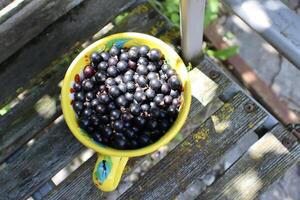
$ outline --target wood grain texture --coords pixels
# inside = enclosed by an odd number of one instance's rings
[[[43,73],[41,77],[36,82],[22,97],[18,99],[18,104],[2,117],[0,117],[0,164],[15,151],[28,141],[32,137],[47,126],[61,114],[59,97],[60,91],[59,83],[62,79],[66,70],[66,66],[56,64],[58,65],[52,66],[51,72]]]
[[[2,13],[0,20],[0,24],[1,24],[18,12],[24,8],[26,5],[35,0],[21,0],[17,1],[7,0],[1,0],[0,3],[0,10]]]
[[[213,90],[217,89],[214,84],[213,80],[208,80],[205,78],[201,80],[201,76],[196,76],[202,73],[198,69],[194,68],[190,73],[193,84],[191,88],[198,88],[198,91],[194,89],[193,97],[191,107],[191,111],[188,117],[187,122],[184,126],[181,131],[182,137],[187,137],[188,133],[195,129],[199,123],[203,122],[207,119],[220,108],[224,104],[218,99],[218,95],[222,93],[226,88],[225,86],[229,84],[224,79],[225,77],[220,76],[219,82],[220,81],[224,83],[216,93],[209,93],[214,96],[205,96],[201,98],[202,101],[207,102],[206,106],[202,105],[200,101],[198,100],[201,95],[199,88],[204,87],[209,87]],[[47,196],[46,199],[67,199],[75,195],[76,195],[76,198],[89,199],[104,198],[109,194],[103,193],[96,188],[93,184],[91,177],[91,173],[95,162],[95,158],[91,158],[82,166],[73,173]],[[146,156],[142,158],[135,158],[134,161],[127,164],[128,168],[132,169],[136,168],[137,164],[142,162],[144,160],[148,158]],[[178,145],[179,141],[173,140],[168,146],[172,149],[177,145]],[[128,172],[123,175],[123,178],[129,174]],[[118,195],[122,194],[117,189]]]
[[[48,26],[60,17],[73,8],[82,2],[84,0],[66,0],[62,1],[58,0],[33,0],[24,7],[4,22],[0,24],[0,63],[1,63],[28,42],[44,30]]]
[[[84,2],[50,25],[41,33],[16,53],[0,65],[0,78],[2,81],[11,83],[5,87],[1,87],[0,92],[0,105],[2,105],[15,97],[19,88],[25,88],[30,86],[30,80],[46,68],[55,60],[59,58],[70,50],[77,43],[83,42],[92,36],[111,20],[121,11],[132,5],[136,1],[117,0],[119,1],[89,0],[85,0]],[[23,73],[19,73],[21,69]]]
[[[249,200],[258,198],[259,194],[267,189],[269,185],[270,185],[285,173],[288,168],[300,161],[300,145],[295,138],[280,125],[278,125],[270,131],[248,149],[247,153],[242,157],[215,183],[204,193],[197,198],[200,199],[231,199],[238,200],[236,199]],[[289,141],[288,149],[282,143],[286,143],[288,137]]]
[[[0,199],[21,199],[29,197],[33,192],[45,183],[57,172],[73,159],[83,148],[83,147],[70,132],[66,124],[60,117],[53,125],[42,132],[36,137],[31,145],[25,145],[5,162],[0,169],[0,186],[1,184],[0,193]]]
[[[215,165],[222,156],[224,152],[230,148],[234,144],[245,134],[254,128],[265,119],[266,115],[258,106],[254,113],[246,113],[243,106],[251,101],[244,95],[239,92],[232,100],[227,103],[207,120],[203,124],[199,123],[197,129],[191,133],[188,137],[165,158],[157,165],[156,165],[140,180],[118,199],[172,199],[181,191],[185,189],[187,185],[195,179],[200,177],[209,169]]]

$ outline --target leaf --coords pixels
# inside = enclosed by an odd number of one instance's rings
[[[238,53],[239,48],[240,47],[235,45],[224,49],[213,51],[215,50],[207,50],[206,53],[210,56],[217,58],[221,60],[226,60],[230,57]]]
[[[178,13],[172,13],[170,19],[171,17],[171,21],[176,24],[179,24],[180,18]]]
[[[219,0],[208,0],[207,3],[205,12],[204,25],[205,27],[210,24],[210,23],[216,19],[217,19],[219,11]]]

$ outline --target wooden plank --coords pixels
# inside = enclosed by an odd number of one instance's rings
[[[294,137],[280,125],[277,125],[257,142],[251,146],[245,155],[241,158],[215,183],[204,193],[197,198],[200,199],[239,199],[248,200],[258,198],[259,194],[267,189],[269,185],[270,185],[285,173],[288,168],[300,161],[300,145]],[[286,144],[285,147],[282,143]]]
[[[0,10],[1,10],[5,7],[11,3],[11,0],[1,0],[0,3]]]
[[[261,104],[277,117],[280,121],[286,125],[299,122],[299,118],[295,113],[290,110],[286,104],[279,99],[279,98],[270,88],[254,71],[251,66],[250,66],[238,55],[233,55],[227,59],[228,64],[233,65],[233,69],[229,69],[251,92]],[[205,30],[204,34],[207,39],[213,44],[215,48],[220,49],[224,49],[230,46],[224,41],[222,36],[218,34],[217,28],[217,24],[210,24]]]
[[[29,89],[16,106],[0,119],[0,163],[11,154],[25,143],[32,137],[46,126],[61,114],[59,98],[60,89],[58,86],[66,70],[66,68],[77,54],[81,51],[82,47],[77,44],[77,48],[70,50],[69,55],[65,55],[46,69],[37,77],[32,80],[33,84],[32,88]],[[113,29],[112,32],[121,31],[126,31],[126,29],[135,29],[135,31],[150,33],[150,32],[159,37],[163,33],[165,34],[172,27],[165,20],[165,18],[160,15],[148,4],[144,4],[139,6],[131,12],[117,30]],[[42,102],[51,103],[52,107],[48,106]],[[142,12],[138,13],[141,9],[148,14]],[[164,29],[164,32],[157,30]],[[139,27],[135,25],[139,23]],[[90,40],[93,41],[92,37]]]
[[[54,174],[64,166],[75,156],[77,152],[81,150],[82,146],[78,144],[69,132],[66,126],[62,121],[57,124],[52,124],[51,133],[49,133],[48,129],[39,133],[37,138],[34,138],[35,142],[29,148],[32,150],[27,150],[27,146],[23,146],[11,157],[2,165],[4,166],[1,170],[1,180],[3,180],[0,192],[6,193],[11,190],[14,194],[10,193],[3,197],[8,198],[17,198],[26,197],[32,193],[51,178]],[[66,67],[59,66],[55,66],[56,71],[52,73],[45,75],[45,79],[42,78],[40,82],[42,86],[33,91],[28,101],[28,106],[33,106],[35,96],[41,97],[45,94],[49,94],[49,90],[53,87],[53,94],[58,96],[59,92],[58,83]],[[130,18],[135,17],[137,21],[147,19],[148,17],[150,24],[142,23],[137,23],[142,25],[139,30],[143,32],[150,32],[154,26],[155,28],[157,20],[163,20],[165,19],[156,13],[158,12],[152,9],[152,11],[147,11],[147,18],[139,17],[146,14],[144,13],[130,15]],[[39,117],[35,113],[30,120],[37,122],[33,126],[31,131],[23,132],[20,137],[13,139],[16,141],[21,140],[23,143],[26,142],[23,138],[28,136],[25,134],[30,134],[34,131],[38,132],[42,128],[37,121]],[[72,140],[69,145],[70,152],[61,153],[60,151],[64,151],[63,144],[61,144],[69,141]],[[10,169],[18,169],[18,171],[25,171],[21,177],[14,175]],[[46,148],[51,147],[51,152],[47,151],[43,151],[42,146],[46,144]],[[13,115],[7,115],[10,117],[21,114],[16,111],[14,111]],[[142,5],[136,9],[142,10],[146,7]],[[162,28],[169,26],[166,22]],[[43,153],[47,154],[44,158],[42,155]],[[16,176],[15,180],[8,177],[13,177]],[[59,106],[56,113],[60,112]],[[33,159],[28,159],[26,157],[35,158]],[[136,27],[136,23],[131,25]],[[61,156],[56,157],[57,153]],[[156,34],[161,34],[161,32],[157,32]],[[26,120],[21,123],[25,124]],[[23,102],[19,104],[23,106]],[[11,144],[15,144],[15,142],[11,142]],[[58,138],[65,138],[62,140]],[[19,193],[15,194],[17,190]]]
[[[257,105],[255,111],[251,113],[247,113],[244,109],[245,105],[251,102],[245,95],[238,93],[235,97],[214,114],[203,124],[198,124],[198,128],[190,135],[166,157],[151,169],[142,179],[138,181],[121,196],[120,199],[172,199],[192,181],[192,180],[201,176],[209,169],[213,167],[226,151],[234,144],[245,134],[250,131],[251,131],[265,119],[266,115]]]
[[[14,0],[16,1],[8,0],[4,0],[0,1],[0,25],[12,16],[21,10],[27,5],[34,0]]]
[[[63,121],[61,116],[53,125],[42,132],[28,145],[24,146],[4,163],[1,167],[0,172],[1,198],[6,199],[21,199],[29,197],[33,192],[49,180],[50,177],[61,169],[77,155],[84,147],[73,137],[64,121]]]
[[[4,82],[8,82],[7,86],[0,89],[0,105],[2,105],[15,97],[17,93],[25,87],[30,86],[30,80],[33,78],[47,67],[56,59],[57,59],[70,50],[76,43],[80,43],[91,37],[118,14],[121,11],[132,5],[136,1],[131,1],[121,0],[117,1],[93,0],[85,0],[81,5],[76,7],[69,12],[54,23],[50,25],[40,34],[16,53],[0,65],[0,79]],[[4,38],[1,35],[0,40]],[[64,34],[66,33],[73,33],[71,34]]]
[[[60,104],[59,99],[60,87],[58,87],[59,83],[62,79],[66,70],[70,63],[82,49],[81,45],[77,45],[71,49],[69,53],[61,58],[45,69],[38,75],[30,80],[30,88],[20,96],[18,104],[4,116],[0,118],[0,163],[12,153],[19,148],[38,132],[44,128],[51,122],[61,114]],[[76,10],[82,12],[83,14],[92,15],[101,8],[96,7],[92,9],[89,7],[94,7],[92,0],[90,4],[86,5],[86,9]],[[41,36],[40,40],[33,49],[27,49],[27,51],[39,51],[36,49],[43,48],[46,44],[43,39],[49,42],[48,39]],[[95,24],[96,23],[101,25],[106,23],[106,19],[101,19],[101,20],[90,24],[89,31],[97,31],[98,29]],[[91,39],[90,37],[93,33],[86,35],[86,29],[81,31],[83,39]],[[15,81],[21,84],[24,79],[29,77],[15,76]],[[47,64],[48,60],[40,60],[40,66],[34,66],[37,68]],[[71,21],[68,17],[62,24],[58,25],[60,28]],[[8,92],[13,86],[8,84],[8,86],[0,89]],[[20,66],[13,64],[10,69],[17,71]],[[28,66],[34,60],[30,59],[24,61],[23,64],[28,62]],[[57,29],[53,29],[54,33],[58,34]],[[58,37],[62,40],[57,43],[63,42],[64,38]],[[123,2],[119,2],[119,4],[113,5],[116,7]],[[26,74],[30,71],[27,67]],[[75,17],[79,18],[78,12]],[[19,60],[19,64],[21,64],[21,60]],[[107,14],[112,13],[107,11]],[[42,70],[42,68],[37,70]]]
[[[203,62],[205,66],[204,73],[203,73],[196,68],[191,71],[190,75],[192,82],[192,93],[193,97],[192,100],[191,111],[189,114],[187,122],[181,131],[183,140],[194,128],[198,127],[197,125],[205,120],[219,109],[223,104],[218,98],[230,85],[230,81],[222,74],[214,81],[204,76],[205,74],[215,69],[215,65],[208,62]],[[95,161],[95,158],[88,160],[85,165],[81,166],[76,172],[72,174],[64,181],[60,185],[54,189],[46,199],[62,199],[69,198],[74,195],[80,195],[80,198],[91,198],[89,199],[102,198],[107,197],[107,194],[103,193],[96,188],[91,180],[91,176]],[[174,140],[168,145],[170,149],[174,148],[181,141]],[[130,163],[128,168],[133,170],[136,166],[136,163]],[[117,196],[121,194],[124,190],[124,188],[120,191],[116,190]],[[142,158],[138,163],[142,162],[142,160],[149,158],[149,155]],[[125,173],[124,176],[126,177],[129,173]],[[210,92],[206,91],[210,89]]]
[[[0,25],[0,63],[1,63],[28,42],[35,37],[40,33],[48,26],[60,17],[73,8],[82,2],[84,0],[67,0],[63,1],[57,0],[33,0],[30,2],[18,12],[2,23]]]

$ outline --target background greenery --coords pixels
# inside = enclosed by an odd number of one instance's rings
[[[162,12],[173,22],[175,26],[179,27],[180,25],[179,4],[179,0],[151,0],[151,3],[155,6]],[[221,4],[220,4],[219,0],[207,0],[206,8],[205,11],[204,26],[206,27],[217,19],[220,13],[220,8]],[[230,47],[222,49],[223,50],[214,50],[208,47],[206,47],[202,50],[211,57],[213,57],[222,60],[227,60],[229,57],[238,53],[238,46],[230,46]]]

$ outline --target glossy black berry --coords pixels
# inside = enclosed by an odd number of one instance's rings
[[[144,127],[147,121],[145,118],[146,117],[141,116],[137,116],[134,120],[136,125],[139,127]]]
[[[150,107],[148,104],[142,104],[141,107],[142,111],[147,112],[149,111]]]
[[[135,70],[137,66],[137,63],[132,60],[129,60],[128,63],[129,68],[130,68]]]
[[[118,86],[118,87],[122,93],[126,93],[127,92],[127,88],[125,83],[120,83]]]
[[[94,99],[91,101],[91,105],[94,107],[95,107],[100,104],[100,101],[98,99]]]
[[[88,65],[89,66],[87,66],[83,69],[83,73],[85,78],[89,78],[94,75],[95,71],[92,67]]]
[[[152,88],[148,88],[145,92],[146,95],[149,100],[150,98],[150,100],[154,98],[156,94],[154,90]]]
[[[101,57],[103,59],[101,60],[108,61],[110,57],[109,53],[105,52],[103,52],[101,53],[100,54]]]
[[[113,110],[110,112],[110,116],[111,120],[115,120],[120,118],[121,112],[118,110]]]
[[[141,91],[138,91],[134,93],[134,99],[138,102],[142,102],[146,100],[146,98],[147,98],[145,93]]]
[[[142,56],[146,56],[150,49],[148,46],[144,45],[140,47],[139,50],[139,54]]]
[[[124,125],[123,121],[119,120],[116,120],[114,123],[113,128],[117,131],[122,131],[123,127],[124,129]]]
[[[161,87],[161,92],[164,94],[169,94],[171,90],[170,86],[166,83],[163,83]]]
[[[177,75],[173,75],[169,78],[168,82],[170,86],[173,90],[176,90],[181,89],[181,83]]]
[[[134,99],[134,95],[132,93],[126,92],[125,94],[125,98],[126,98],[128,102],[132,102]]]
[[[165,97],[164,95],[164,100],[165,104],[169,105],[172,104],[173,99],[172,96],[168,95],[166,95]]]
[[[138,50],[134,49],[131,48],[128,52],[128,56],[130,60],[137,60],[139,55]]]
[[[140,57],[137,62],[139,65],[143,65],[147,66],[149,62],[147,58],[143,57]]]
[[[147,85],[148,80],[147,80],[145,76],[141,75],[137,78],[137,82],[140,87],[146,87]]]
[[[163,107],[165,105],[164,100],[164,96],[161,94],[159,94],[155,96],[153,100],[159,107]]]
[[[147,78],[150,80],[154,79],[158,79],[159,77],[160,76],[156,73],[154,72],[150,72],[147,74]]]
[[[116,56],[120,54],[120,50],[115,46],[112,46],[110,50],[109,49],[109,54],[112,56]]]
[[[135,91],[136,87],[134,82],[131,81],[126,83],[126,87],[128,92],[132,92]]]
[[[89,79],[87,79],[82,82],[82,86],[84,90],[89,91],[93,89],[94,85],[93,82]]]
[[[160,89],[162,85],[161,81],[157,79],[152,79],[151,81],[150,79],[149,85],[152,89],[156,91],[160,90]]]
[[[112,133],[113,135],[113,129],[112,131],[111,127],[107,126],[105,126],[102,131],[103,138],[104,137],[108,138],[111,137]]]
[[[111,97],[115,97],[115,98],[119,96],[120,96],[121,92],[119,88],[117,87],[119,86],[114,86],[116,85],[112,86],[109,88],[109,94]]]
[[[122,95],[116,98],[116,105],[120,107],[126,107],[128,104],[128,100],[124,97],[126,96]]]
[[[136,104],[131,104],[129,109],[131,114],[135,115],[136,116],[140,114],[141,110],[140,105]]]
[[[116,81],[112,78],[110,77],[106,79],[105,82],[106,87],[107,86],[111,86],[116,85]]]
[[[123,77],[123,82],[125,83],[129,82],[133,80],[133,75],[129,74],[125,74]]]
[[[108,63],[105,61],[103,61],[99,63],[97,67],[98,70],[106,71],[108,67]]]
[[[163,64],[161,67],[161,68],[163,72],[167,72],[168,69],[170,69],[170,66],[167,64]]]
[[[176,98],[180,96],[180,95],[179,91],[175,90],[171,90],[170,93],[171,97]]]
[[[156,65],[152,64],[154,63],[149,63],[151,64],[147,65],[147,69],[151,72],[155,72],[157,69]]]
[[[140,75],[147,75],[148,71],[147,66],[145,65],[139,65],[136,70],[136,72]]]
[[[84,101],[85,97],[84,93],[82,92],[77,92],[77,94],[76,92],[74,96],[75,100],[81,101]]]
[[[168,69],[166,72],[166,74],[169,78],[174,75],[176,75],[176,73],[174,69]]]
[[[95,78],[97,82],[101,83],[105,82],[105,81],[107,77],[106,78],[106,73],[105,73],[101,71],[99,72],[98,72],[95,74]]]
[[[108,65],[111,66],[116,66],[118,62],[118,59],[115,57],[110,57],[108,61]]]
[[[104,104],[106,104],[110,102],[110,98],[109,97],[106,93],[102,93],[101,95],[100,93],[99,100],[100,102]]]
[[[129,59],[129,57],[128,52],[124,52],[120,54],[119,59],[123,61],[128,61]]]
[[[107,69],[107,74],[112,77],[116,77],[118,75],[118,71],[116,67],[114,66],[109,66]]]
[[[116,136],[113,141],[112,144],[116,149],[125,149],[127,146],[127,141],[123,138],[119,136]]]
[[[77,113],[82,111],[83,109],[83,103],[80,101],[75,101],[73,105],[74,110],[77,112]]]
[[[151,49],[149,52],[149,59],[152,61],[157,61],[161,58],[161,54],[160,50],[156,49]]]
[[[127,139],[130,140],[134,138],[136,134],[135,133],[132,129],[126,129],[128,130],[124,131],[124,134]]]
[[[85,98],[89,101],[93,100],[95,96],[93,92],[87,92],[85,96]]]
[[[107,105],[108,109],[109,110],[115,110],[117,107],[114,102],[111,102]]]
[[[85,109],[84,109],[82,114],[84,115],[82,116],[88,117],[92,115],[93,114],[92,109],[88,108],[87,108]]]
[[[81,118],[79,121],[79,123],[82,128],[86,128],[91,124],[88,118]]]
[[[93,63],[97,64],[102,60],[100,54],[96,52],[92,53],[90,58]]]
[[[123,73],[127,70],[128,66],[128,63],[124,61],[119,61],[116,66],[117,66],[118,71],[122,73]]]
[[[125,112],[127,113],[123,113],[121,116],[121,119],[128,122],[129,121],[133,119],[133,115],[129,113]]]
[[[145,134],[141,134],[138,138],[138,142],[139,142],[141,146],[146,146],[150,144],[151,142],[151,140],[149,136]]]
[[[104,114],[106,111],[106,106],[102,104],[98,104],[95,108],[96,112],[100,114]]]
[[[73,89],[77,92],[81,91],[82,87],[81,88],[81,84],[75,82],[73,85]]]

